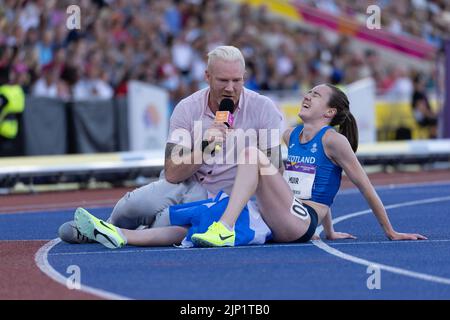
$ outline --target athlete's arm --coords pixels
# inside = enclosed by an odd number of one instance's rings
[[[330,207],[327,213],[327,214],[322,221],[322,223],[326,238],[329,240],[348,239],[356,239],[356,237],[348,233],[338,232],[335,231],[333,226],[331,213],[331,209]]]
[[[202,164],[202,154],[196,156],[195,152],[202,152],[200,151],[196,151],[192,152],[188,148],[172,143],[167,143],[165,151],[165,161],[164,165],[165,175],[166,180],[171,183],[179,183],[191,177],[194,173],[198,171]],[[200,159],[199,164],[195,164],[195,159]]]
[[[426,239],[425,237],[419,234],[413,234],[399,233],[394,230],[390,222],[385,209],[379,197],[353,151],[346,137],[332,130],[328,130],[323,139],[324,147],[327,156],[341,167],[349,178],[358,188],[368,203],[383,230],[388,238],[392,240],[408,240]]]

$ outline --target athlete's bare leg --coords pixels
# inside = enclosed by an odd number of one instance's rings
[[[270,162],[266,155],[256,148],[247,148],[243,152],[240,163],[244,163],[248,163],[248,159],[256,159],[256,163],[250,164],[239,164],[235,181],[230,197],[229,204],[220,220],[230,226],[234,225],[241,212],[253,194],[256,194],[257,199],[261,214],[266,223],[272,231],[274,240],[278,242],[287,242],[296,240],[301,235],[305,233],[309,225],[310,219],[302,220],[290,213],[290,207],[293,201],[293,194],[289,186],[275,167]],[[242,158],[245,157],[246,162]]]
[[[150,229],[136,230],[120,229],[124,235],[127,239],[127,244],[131,245],[140,246],[170,246],[174,244],[180,244],[186,235],[188,230],[186,227],[176,226],[167,226],[169,227],[149,228]]]

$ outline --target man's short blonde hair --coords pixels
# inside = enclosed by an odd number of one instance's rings
[[[245,61],[243,56],[240,50],[237,48],[233,46],[219,46],[213,50],[208,53],[208,58],[207,69],[210,70],[210,67],[213,62],[217,59],[219,59],[227,61],[238,61],[242,64],[243,70],[245,70]]]

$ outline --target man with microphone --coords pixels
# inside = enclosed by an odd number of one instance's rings
[[[132,230],[144,225],[152,227],[138,232],[137,239],[133,239],[133,243],[144,245],[169,245],[180,242],[185,236],[188,229],[178,226],[171,226],[168,207],[172,205],[201,200],[214,196],[222,190],[230,194],[237,168],[237,163],[222,163],[218,161],[203,161],[213,154],[217,154],[229,145],[225,143],[231,131],[253,129],[258,134],[264,130],[280,130],[282,125],[282,114],[270,99],[244,87],[245,61],[239,49],[231,46],[220,46],[208,53],[208,61],[205,77],[209,86],[194,93],[179,102],[175,108],[170,120],[169,133],[166,146],[164,170],[159,180],[128,193],[116,204],[108,221],[118,227]],[[281,166],[280,140],[269,140],[270,133],[257,141],[260,149],[268,154],[275,165]],[[61,226],[59,232],[61,239],[73,243],[87,242],[75,227],[72,221]],[[188,137],[188,139],[180,139],[179,133]]]
[[[227,135],[227,129],[232,128],[234,120],[233,112],[235,108],[233,100],[226,98],[220,102],[219,109],[215,115],[215,119],[214,123],[219,124],[217,131],[210,130],[209,134],[204,141],[202,139],[202,148],[203,152],[209,154],[214,155],[216,151],[219,152],[223,150],[222,146],[224,142],[223,137]],[[223,131],[223,126],[220,126],[220,124],[225,124],[226,128],[225,133]]]

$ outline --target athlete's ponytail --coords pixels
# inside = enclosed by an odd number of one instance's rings
[[[339,132],[345,136],[348,140],[354,152],[356,152],[358,145],[358,130],[356,121],[354,117],[351,113],[349,107],[349,102],[347,96],[338,88],[330,84],[326,85],[333,90],[329,100],[328,106],[337,110],[337,112],[330,124],[332,126],[339,126]]]

